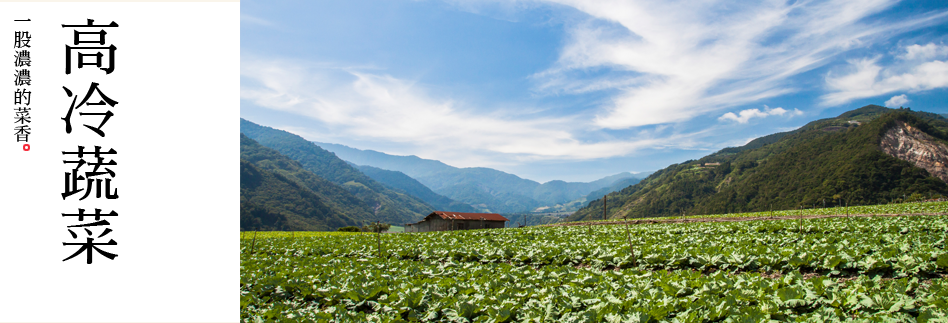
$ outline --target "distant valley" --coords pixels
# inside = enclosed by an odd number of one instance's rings
[[[356,165],[354,166],[368,176],[389,187],[417,197],[429,204],[437,210],[448,210],[458,212],[477,212],[474,208],[467,204],[455,201],[447,197],[438,194],[432,191],[427,187],[416,180],[401,172],[386,170],[370,166],[364,166]]]
[[[591,193],[596,192],[593,197],[600,197],[608,191],[613,191],[638,182],[637,175],[627,172],[620,173],[587,183],[554,180],[542,184],[494,169],[480,167],[468,168],[453,167],[436,160],[423,159],[416,156],[396,156],[370,150],[362,150],[336,144],[315,142],[315,144],[356,165],[364,165],[387,170],[400,172],[416,180],[436,193],[471,206],[477,210],[501,213],[510,213],[535,211],[548,212],[572,212],[583,206]]]

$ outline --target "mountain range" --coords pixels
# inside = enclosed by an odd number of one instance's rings
[[[618,181],[626,180],[626,183],[633,183],[636,175],[626,172],[610,176],[588,183],[554,180],[542,184],[494,169],[481,167],[463,168],[453,167],[436,160],[424,159],[414,156],[396,156],[370,150],[362,150],[342,145],[316,142],[315,144],[354,164],[401,172],[416,180],[436,193],[471,206],[479,211],[503,213],[528,212],[539,209],[562,207],[564,204],[585,202],[586,196],[595,191],[610,187]]]
[[[409,156],[397,156],[332,144],[311,142],[291,133],[258,125],[241,118],[241,230],[328,230],[375,221],[399,224],[416,222],[434,210],[450,210],[460,212],[494,212],[511,214],[521,223],[532,224],[602,218],[602,197],[608,195],[607,218],[706,214],[837,205],[881,203],[948,195],[948,119],[943,115],[870,105],[832,118],[814,121],[796,130],[760,137],[740,147],[726,148],[702,158],[668,166],[641,179],[626,172],[588,183],[552,181],[543,184],[489,168],[456,168],[438,161]]]
[[[296,173],[296,178],[288,177],[289,182],[295,182],[314,192],[325,190],[339,193],[340,189],[349,193],[354,199],[347,195],[338,195],[346,198],[339,201],[339,205],[350,208],[341,213],[349,215],[348,221],[344,218],[326,224],[331,228],[335,228],[342,224],[354,224],[354,221],[380,221],[397,225],[416,222],[432,212],[434,208],[417,197],[388,187],[374,180],[333,154],[302,138],[288,132],[258,125],[241,118],[240,132],[248,139],[277,153],[257,154],[265,157],[246,159],[245,155],[255,154],[255,146],[242,138],[241,158],[252,163],[256,167],[275,174]],[[307,185],[305,181],[297,179],[302,177],[313,178],[312,182],[319,182],[318,186]],[[254,205],[278,205],[273,201],[254,203]],[[295,206],[285,203],[283,209],[290,209]],[[244,180],[242,172],[242,198],[244,190]],[[332,189],[323,187],[332,184]],[[277,198],[276,193],[269,198]],[[255,202],[251,197],[250,202]]]
[[[839,205],[873,204],[948,195],[948,121],[943,115],[871,105],[844,113],[837,117],[813,121],[796,130],[769,135],[756,139],[741,147],[727,148],[702,158],[668,166],[638,183],[608,195],[607,218],[693,215]],[[569,217],[565,221],[600,219],[603,213],[602,199],[592,201]]]
[[[467,204],[455,201],[432,191],[427,187],[416,180],[401,172],[386,170],[370,166],[365,166],[355,165],[356,168],[371,178],[390,188],[403,191],[407,194],[417,197],[432,206],[437,210],[448,210],[456,212],[477,212],[474,208]]]
[[[543,185],[489,168],[458,169],[436,161],[408,158],[406,165],[420,169],[433,166],[446,182],[458,182],[444,190],[450,192],[459,192],[482,207],[478,208],[437,193],[424,184],[402,172],[349,162],[296,135],[241,119],[241,228],[245,230],[331,230],[341,227],[379,221],[399,225],[416,222],[434,210],[447,210],[459,212],[493,211],[488,206],[503,204],[508,206],[493,209],[529,211],[543,203],[511,192],[529,190],[542,200],[559,201],[581,198],[593,188],[601,188],[629,178],[629,173],[617,174],[592,183],[568,183],[561,181],[552,181]],[[476,185],[497,188],[502,193],[496,194],[476,189]],[[576,210],[584,199],[569,205]],[[545,207],[557,211],[561,204]],[[514,183],[513,188],[507,187],[507,183]]]

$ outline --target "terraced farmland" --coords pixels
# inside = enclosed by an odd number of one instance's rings
[[[254,239],[244,232],[241,242],[241,319],[247,321],[261,320],[474,322],[647,322],[887,320],[907,322],[945,320],[948,315],[948,253],[945,248],[948,231],[948,214],[888,217],[845,217],[760,221],[552,227],[381,235],[381,253],[378,247],[379,236],[370,234],[259,235]],[[926,203],[918,207],[940,206],[920,213],[945,213],[945,204]]]

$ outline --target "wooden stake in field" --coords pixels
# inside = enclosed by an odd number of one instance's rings
[[[802,235],[802,225],[803,213],[802,211],[803,207],[801,206],[799,206],[799,210],[798,225],[798,230]]]
[[[603,200],[603,220],[607,220],[606,212],[607,206],[607,196],[609,195],[604,195]]]
[[[380,258],[382,257],[381,244],[381,236],[380,221],[377,221],[376,230],[377,230],[378,244],[378,257]]]
[[[255,239],[257,231],[254,231],[254,233],[252,241],[251,250],[251,254],[253,254],[254,253]]]
[[[632,258],[633,264],[635,263],[635,256],[632,243],[631,240],[631,236],[629,227],[628,214],[625,217],[625,226],[626,228],[628,241],[630,249],[630,254]]]

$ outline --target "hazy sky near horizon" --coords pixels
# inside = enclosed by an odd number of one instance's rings
[[[624,171],[651,171],[745,143],[760,136],[796,128],[816,119],[831,117],[871,103],[948,114],[948,5],[940,1],[759,1],[736,5],[731,1],[611,1],[579,0],[523,1],[474,0],[294,1],[267,2],[241,1],[241,117],[256,123],[292,132],[313,141],[337,143],[356,148],[439,160],[455,167],[489,167],[541,182],[557,179],[586,182]]]

